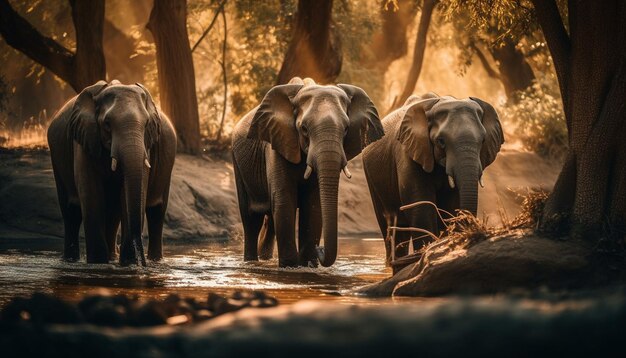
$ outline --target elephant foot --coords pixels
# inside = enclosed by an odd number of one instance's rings
[[[109,263],[109,261],[108,257],[103,257],[97,256],[99,257],[87,257],[87,263],[92,264],[105,264]]]
[[[284,259],[279,259],[279,267],[284,268],[296,268],[300,266],[298,263],[298,261],[294,259],[288,259],[282,260]]]
[[[163,257],[162,255],[150,255],[150,253],[147,257],[149,261],[157,262],[161,261]]]
[[[244,261],[247,262],[252,262],[257,261],[259,260],[257,255],[244,255]]]
[[[62,261],[72,263],[76,262],[79,260],[79,256],[77,255],[68,255],[64,254],[62,258]]]
[[[299,260],[298,264],[302,267],[317,268],[319,264],[318,258],[314,256],[312,257],[308,256],[310,257],[301,257]]]

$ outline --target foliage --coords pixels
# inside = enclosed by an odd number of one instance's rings
[[[546,84],[545,78],[539,80],[530,89],[519,95],[518,103],[506,105],[501,113],[504,120],[517,125],[515,132],[527,150],[533,151],[545,157],[561,160],[567,152],[568,144],[567,128],[561,100],[553,82]]]
[[[225,7],[228,24],[226,66],[228,85],[227,115],[224,128],[226,136],[239,118],[257,105],[269,89],[275,85],[277,76],[291,37],[292,24],[297,6],[297,0],[270,0],[266,1],[240,0],[229,0]],[[334,2],[333,15],[334,25],[341,37],[344,53],[343,70],[337,82],[351,83],[364,88],[372,98],[376,98],[376,93],[381,93],[384,73],[364,68],[360,64],[363,56],[366,56],[367,44],[372,33],[378,26],[378,1],[339,0]],[[203,137],[213,138],[218,128],[223,107],[223,91],[221,59],[221,44],[223,40],[223,27],[220,18],[194,53],[201,120],[201,133]],[[189,3],[188,27],[192,46],[200,36],[212,18],[221,1],[217,0],[204,1],[196,0]]]
[[[369,52],[369,40],[375,31],[380,25],[380,19],[378,15],[379,1],[342,0],[334,2],[333,19],[338,32],[341,37],[343,52],[342,72],[337,80],[338,83],[349,83],[363,88],[370,97],[374,103],[381,103],[384,97],[384,72],[379,69],[363,66],[363,61],[372,56]]]

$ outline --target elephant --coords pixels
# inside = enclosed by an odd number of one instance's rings
[[[481,177],[484,169],[494,161],[504,141],[504,137],[498,116],[493,106],[477,98],[459,99],[449,96],[439,96],[431,92],[420,97],[414,95],[408,98],[402,107],[388,114],[382,121],[386,136],[363,151],[362,160],[378,224],[385,241],[387,265],[391,263],[392,249],[396,257],[405,256],[408,252],[411,232],[396,232],[396,247],[392,248],[386,230],[397,220],[397,227],[414,227],[438,234],[442,222],[432,206],[422,205],[401,211],[401,206],[421,201],[428,201],[451,213],[458,209],[467,210],[476,216],[478,201],[478,184],[482,185]],[[416,251],[425,244],[425,240],[413,240],[413,247]]]
[[[319,263],[327,268],[335,262],[337,255],[337,214],[339,177],[342,170],[347,177],[352,176],[345,165],[369,144],[383,137],[384,133],[376,108],[366,93],[360,88],[348,84],[328,85],[319,85],[309,78],[304,80],[295,77],[288,84],[275,86],[267,92],[260,105],[249,112],[236,125],[232,138],[233,164],[240,211],[244,232],[244,261],[272,258],[275,236],[278,247],[279,267],[307,266],[316,267]],[[296,248],[296,214],[298,210],[298,244]],[[323,232],[324,246],[318,246]]]
[[[49,127],[47,135],[59,203],[64,223],[64,244],[63,259],[70,261],[79,260],[79,229],[82,221],[85,237],[87,263],[106,263],[115,258],[117,252],[116,237],[121,222],[121,239],[119,253],[120,265],[140,264],[146,266],[142,237],[144,213],[147,219],[149,240],[148,259],[157,260],[162,258],[162,234],[164,218],[167,207],[170,182],[176,151],[176,134],[168,117],[157,109],[148,90],[140,84],[124,85],[116,80],[109,82],[101,81],[87,87],[65,104],[55,115]]]

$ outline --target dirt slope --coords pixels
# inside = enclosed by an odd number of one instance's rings
[[[175,164],[164,233],[166,240],[216,238],[236,235],[241,229],[231,163],[221,160],[179,155]],[[62,237],[63,229],[48,152],[42,151],[4,150],[0,152],[0,237]],[[520,200],[515,193],[525,192],[527,188],[551,188],[558,172],[558,165],[551,165],[534,154],[503,150],[497,160],[484,173],[485,188],[480,190],[479,212],[490,217],[489,223],[499,222],[498,208],[503,208],[511,219],[517,212]],[[342,175],[340,186],[339,211],[339,235],[363,235],[380,236],[360,160],[356,158],[348,165],[353,175],[350,181]]]

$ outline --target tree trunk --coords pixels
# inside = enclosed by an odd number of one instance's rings
[[[200,153],[200,143],[199,118],[193,61],[189,44],[186,22],[186,0],[155,0],[147,27],[153,35],[156,46],[156,53],[161,107],[172,121],[177,133],[179,152],[194,154]]]
[[[299,0],[292,38],[286,53],[285,57],[278,75],[277,84],[286,84],[293,76],[309,77],[319,83],[325,84],[334,82],[341,72],[342,62],[341,42],[332,25],[332,16],[333,0]]]
[[[570,154],[547,204],[541,226],[550,228],[555,218],[568,217],[571,235],[593,240],[602,237],[613,239],[612,243],[623,240],[626,221],[626,185],[623,136],[626,119],[626,31],[626,4],[619,0],[595,1],[569,1],[568,10],[570,34],[566,32],[554,1],[533,0],[537,16],[545,36],[555,64],[564,104],[569,133]]]
[[[427,39],[427,35],[433,12],[439,0],[424,0],[422,11],[420,18],[413,55],[413,61],[403,90],[400,96],[395,99],[391,107],[387,112],[388,113],[402,105],[414,91],[420,74],[423,62]]]
[[[499,78],[504,88],[506,94],[509,101],[516,101],[516,93],[524,91],[532,85],[535,78],[533,71],[522,52],[518,49],[513,41],[507,38],[502,46],[491,46],[490,52],[497,63],[499,71]]]
[[[399,0],[397,9],[391,2],[382,1],[380,11],[381,24],[380,31],[372,36],[372,43],[371,48],[374,55],[374,63],[372,64],[386,71],[386,70],[392,62],[406,55],[408,51],[407,29],[415,17],[417,10],[414,0]]]
[[[106,68],[102,42],[104,15],[104,0],[70,0],[72,11],[72,17],[76,34],[76,52],[73,53],[52,39],[44,36],[14,10],[7,0],[0,0],[0,33],[8,44],[51,71],[60,78],[66,82],[77,92],[88,86],[106,78]]]
[[[106,59],[108,75],[109,79],[116,79],[125,84],[139,82],[144,83],[145,65],[154,61],[154,56],[145,54],[135,54],[135,42],[133,38],[127,35],[110,21],[105,18],[104,27],[104,54]]]

